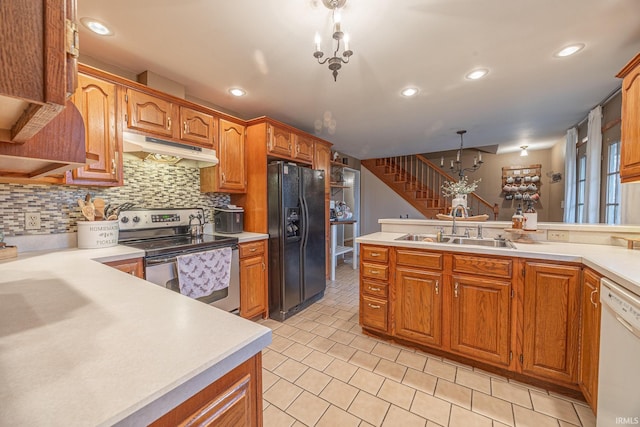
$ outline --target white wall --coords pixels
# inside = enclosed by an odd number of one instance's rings
[[[377,219],[384,218],[398,218],[402,215],[403,219],[408,213],[410,219],[426,219],[421,213],[399,196],[390,188],[367,169],[363,167],[361,170],[361,214],[360,234],[363,235],[380,231],[380,226]]]

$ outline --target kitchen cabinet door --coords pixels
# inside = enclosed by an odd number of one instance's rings
[[[459,275],[452,276],[453,289],[451,303],[451,350],[463,355],[498,366],[507,367],[510,363],[510,350],[511,286],[510,282],[492,279]]]
[[[268,142],[268,154],[292,158],[292,134],[288,129],[275,126],[269,123],[267,124]]]
[[[397,267],[395,276],[394,335],[420,343],[439,347],[442,343],[442,305],[441,288],[443,284],[443,277],[441,273],[424,271],[403,267]]]
[[[122,260],[121,261],[105,262],[104,264],[117,269],[128,274],[144,279],[144,271],[143,258],[134,258],[136,259]]]
[[[247,178],[245,152],[245,127],[236,123],[219,119],[220,135],[218,139],[217,154],[220,163],[214,167],[203,168],[200,170],[201,182],[201,192],[208,192],[245,193],[247,189]]]
[[[184,402],[168,412],[149,425],[153,427],[196,426],[253,427],[262,427],[262,354],[258,353],[214,382],[192,396]]]
[[[180,130],[180,139],[185,142],[192,143],[208,148],[214,148],[215,141],[217,130],[217,119],[211,115],[185,106],[179,106]]]
[[[122,150],[122,132],[117,123],[117,94],[119,89],[116,84],[85,74],[79,74],[78,79],[78,88],[72,97],[72,101],[83,117],[85,128],[86,152],[99,156],[97,160],[82,168],[67,172],[66,177],[66,184],[106,186],[118,186],[123,184],[122,158],[120,154]]]
[[[128,88],[125,95],[125,100],[127,111],[126,119],[128,128],[140,131],[148,132],[159,136],[170,137],[174,136],[173,112],[174,106],[172,102],[141,92]]]
[[[600,340],[600,316],[601,312],[600,295],[600,276],[592,270],[585,268],[583,272],[581,292],[580,357],[579,380],[579,386],[595,414],[597,406],[598,376]]]
[[[36,135],[54,118],[64,110],[67,99],[76,89],[78,45],[78,36],[76,18],[76,0],[24,1],[0,1],[0,14],[2,21],[0,28],[0,58],[2,58],[2,73],[0,73],[0,142],[25,143]],[[51,141],[50,144],[64,144],[68,141]]]
[[[245,318],[252,318],[262,314],[265,319],[268,314],[268,275],[266,257],[266,240],[257,242],[243,243],[239,245],[240,247],[240,315]]]
[[[622,183],[640,181],[640,120],[637,119],[640,115],[640,54],[637,54],[616,77],[623,78],[622,86],[621,135],[620,175]]]
[[[309,164],[313,163],[314,157],[314,152],[315,140],[311,137],[306,135],[298,134],[294,134],[294,145],[295,147],[292,154],[294,159],[299,162],[309,163]]]
[[[580,294],[579,287],[580,268],[575,266],[547,263],[527,262],[524,269],[525,274],[523,294],[523,352],[520,358],[524,373],[561,384],[575,387],[577,380]]]

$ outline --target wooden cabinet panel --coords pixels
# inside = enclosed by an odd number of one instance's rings
[[[568,385],[575,386],[577,378],[579,310],[579,283],[580,269],[573,266],[531,262],[526,262],[525,269],[523,304],[523,352],[521,359],[523,372],[528,374]]]
[[[361,248],[361,257],[363,261],[379,262],[383,263],[387,263],[389,260],[389,248],[383,247],[363,245]]]
[[[363,279],[362,282],[362,290],[361,288],[362,293],[375,297],[387,300],[388,296],[388,284],[369,280]]]
[[[311,137],[306,135],[298,134],[294,134],[294,140],[295,148],[292,153],[294,160],[299,162],[312,163],[314,159],[314,152],[315,140]]]
[[[360,322],[363,327],[375,329],[384,332],[388,331],[388,302],[384,300],[368,296],[361,296],[360,301]]]
[[[272,125],[273,124],[267,124],[268,142],[268,154],[283,156],[291,158],[292,156],[292,133],[287,129]]]
[[[247,318],[252,318],[262,314],[266,319],[268,310],[268,275],[266,257],[266,240],[243,243],[239,244],[240,268],[240,316]]]
[[[622,87],[621,132],[621,143],[620,174],[622,183],[640,181],[640,120],[637,119],[640,115],[640,54],[638,54],[618,73],[617,77],[623,78]]]
[[[578,383],[587,401],[595,414],[597,406],[598,379],[599,363],[600,335],[600,318],[601,312],[600,293],[600,276],[592,270],[588,269],[584,269],[582,278],[581,297],[580,352],[580,362]]]
[[[452,271],[455,273],[479,274],[492,277],[511,278],[512,276],[512,265],[513,261],[508,259],[492,258],[462,254],[454,254]]]
[[[236,123],[221,119],[219,120],[220,134],[217,147],[217,155],[219,159],[219,164],[214,167],[204,168],[200,170],[201,182],[201,192],[208,192],[245,193],[247,188],[247,180],[245,152],[245,127]]]
[[[439,253],[408,249],[398,248],[396,251],[396,264],[401,265],[412,266],[431,269],[441,270],[443,267],[443,254]]]
[[[138,91],[129,88],[126,92],[125,99],[127,110],[127,126],[128,128],[147,132],[166,137],[172,137],[174,133],[172,120],[174,115],[173,110],[173,103],[167,100],[163,99]]]
[[[54,118],[63,111],[67,98],[76,90],[77,58],[78,54],[76,18],[76,2],[72,0],[50,0],[46,1],[0,1],[0,14],[2,21],[0,28],[0,56],[2,60],[2,72],[0,76],[0,141],[6,141],[23,143],[34,137]],[[62,144],[68,141],[51,141],[52,144]],[[68,53],[66,44],[67,40],[71,41]]]
[[[330,180],[329,178],[331,170],[331,145],[318,140],[315,144],[313,168],[323,170],[325,171],[325,236],[326,278],[330,276],[331,261],[330,254],[330,236],[331,232],[330,225],[330,201],[331,195],[330,190]]]
[[[403,267],[398,267],[396,271],[395,284],[396,299],[394,303],[394,334],[407,339],[424,344],[440,346],[442,342],[442,310],[441,287],[443,283],[443,277],[441,273],[421,271]]]
[[[104,264],[117,269],[128,274],[144,279],[144,269],[143,258],[137,258],[133,259],[123,260],[118,261],[106,262]]]
[[[388,280],[389,276],[389,267],[386,265],[381,265],[364,262],[362,264],[362,276],[367,278],[379,280]]]
[[[149,425],[153,427],[186,426],[254,427],[262,427],[262,372],[261,354],[259,353],[246,361],[169,412]]]
[[[453,295],[451,307],[451,350],[469,357],[496,365],[508,366],[510,362],[509,354],[510,350],[511,286],[509,282],[473,277],[453,275]]]
[[[122,142],[122,133],[117,124],[117,86],[113,83],[81,73],[78,77],[79,86],[72,98],[72,102],[76,105],[84,120],[85,128],[86,151],[98,156],[98,160],[84,167],[67,172],[66,184],[83,184],[107,186],[123,185],[122,160],[120,156]]]
[[[180,130],[180,139],[183,141],[197,144],[209,148],[213,148],[215,143],[215,139],[217,131],[217,119],[211,115],[185,106],[179,106]]]

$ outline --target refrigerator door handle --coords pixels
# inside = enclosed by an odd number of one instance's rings
[[[301,240],[301,246],[306,247],[308,239],[308,235],[309,231],[308,223],[309,219],[308,208],[304,197],[300,197],[299,201],[301,208],[302,223],[301,225],[302,229]]]

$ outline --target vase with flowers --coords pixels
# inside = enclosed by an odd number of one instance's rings
[[[442,186],[442,194],[446,197],[453,197],[452,201],[452,205],[454,209],[460,205],[464,207],[466,214],[467,204],[467,195],[475,191],[478,185],[481,180],[474,180],[473,183],[469,183],[466,177],[463,176],[458,182],[450,181],[445,182]]]

